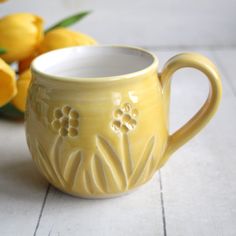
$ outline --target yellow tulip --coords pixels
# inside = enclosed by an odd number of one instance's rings
[[[96,44],[95,40],[89,36],[81,33],[72,31],[65,28],[59,28],[48,32],[45,37],[40,46],[38,51],[34,52],[32,55],[18,62],[18,69],[20,73],[23,72],[29,68],[32,61],[35,57],[46,52],[57,49],[62,48],[73,46],[92,45]]]
[[[41,44],[39,49],[41,54],[52,50],[73,46],[92,45],[96,44],[96,42],[94,39],[87,35],[79,32],[72,31],[66,28],[58,28],[48,32],[45,36]]]
[[[34,58],[38,56],[37,52],[28,57],[18,62],[18,71],[19,73],[23,73],[25,71],[30,68],[31,62],[32,62]]]
[[[6,49],[6,53],[0,55],[6,62],[11,62],[23,59],[32,55],[42,40],[43,36],[43,22],[41,18],[32,14],[26,13],[18,13],[16,14],[9,15],[0,19],[0,48]]]
[[[18,76],[19,77],[17,81],[17,89],[18,91],[15,97],[13,98],[12,103],[17,109],[23,112],[25,111],[26,101],[28,90],[31,80],[31,73],[30,69],[27,70]]]
[[[5,63],[0,57],[0,107],[4,106],[6,104],[16,95],[17,91],[16,84],[15,73],[7,63]]]

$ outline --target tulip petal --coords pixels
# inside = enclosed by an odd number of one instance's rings
[[[14,72],[8,64],[6,64],[0,57],[0,107],[4,106],[7,103],[16,95],[17,91],[16,85],[15,74]]]
[[[9,15],[0,19],[0,47],[6,49],[6,53],[0,55],[6,62],[12,62],[21,60],[28,57],[33,54],[38,47],[42,39],[43,35],[43,22],[41,18],[37,16],[31,14],[25,13],[19,13],[15,14]]]
[[[28,70],[21,74],[20,74],[19,78],[17,81],[17,87],[18,91],[16,96],[13,98],[12,103],[16,108],[23,112],[25,111],[27,95],[28,94],[28,90],[31,80],[31,72],[32,71]]]
[[[87,35],[82,33],[73,31],[66,28],[59,28],[51,31],[46,34],[41,44],[39,49],[40,53],[44,53],[53,50],[61,48],[69,47],[74,46],[93,45],[97,43],[94,39]]]

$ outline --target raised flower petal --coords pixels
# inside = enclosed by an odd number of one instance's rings
[[[78,130],[75,128],[71,127],[71,129],[70,127],[68,131],[69,135],[69,136],[74,137],[78,135]]]
[[[74,119],[78,119],[79,117],[79,113],[75,110],[70,110],[69,117],[70,115],[70,118]]]
[[[64,116],[65,117],[60,118],[60,120],[62,127],[63,127],[67,129],[69,125],[69,121],[68,117]]]
[[[5,63],[0,57],[0,107],[4,106],[6,104],[16,95],[17,91],[15,75],[15,73],[7,63]]]
[[[87,35],[82,33],[73,31],[66,28],[58,28],[51,31],[50,31],[46,34],[44,39],[40,47],[40,53],[44,53],[52,50],[73,46],[93,45],[97,43],[94,39]]]
[[[118,119],[121,118],[122,114],[123,116],[123,111],[120,109],[116,109],[114,113],[114,117]]]
[[[129,103],[124,103],[121,108],[123,112],[130,112],[132,108],[132,105]]]
[[[68,115],[70,112],[72,108],[70,106],[66,105],[62,108],[62,112],[66,115]]]
[[[72,127],[76,127],[80,124],[79,123],[78,119],[71,119],[73,118],[69,119],[69,125]]]
[[[126,133],[130,130],[129,129],[127,126],[123,124],[120,129],[122,133]]]
[[[67,129],[62,127],[59,131],[60,135],[63,136],[67,136],[68,132],[68,130]]]
[[[121,123],[120,121],[116,120],[114,120],[111,125],[113,130],[116,132],[119,132],[120,131]]]
[[[60,110],[62,109],[57,108],[54,112],[54,117],[57,119],[61,118],[63,115],[62,111]]]
[[[126,124],[126,126],[130,129],[128,130],[133,130],[135,128],[137,123],[135,119],[130,119]]]
[[[122,121],[124,124],[130,121],[128,120],[131,120],[131,116],[128,114],[124,114],[122,117]]]
[[[6,53],[0,55],[5,61],[10,62],[18,61],[31,56],[39,45],[43,37],[43,22],[41,18],[32,14],[26,13],[15,13],[17,14],[12,14],[4,17],[0,19],[0,44],[2,48],[6,49]]]
[[[52,123],[52,127],[56,130],[58,131],[61,127],[61,124],[59,120],[54,120]]]

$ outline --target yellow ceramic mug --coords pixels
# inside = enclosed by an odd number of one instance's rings
[[[27,140],[33,159],[40,170],[50,183],[65,192],[78,196],[92,198],[109,197],[118,195],[140,186],[150,179],[153,175],[167,160],[171,154],[201,130],[214,114],[221,98],[221,83],[219,75],[215,67],[207,58],[195,53],[186,53],[177,55],[169,60],[161,73],[157,74],[158,62],[156,56],[149,52],[139,48],[120,46],[91,46],[87,47],[75,47],[52,51],[36,58],[32,65],[33,78],[27,102],[26,125]],[[184,67],[190,67],[195,68],[203,72],[209,80],[210,90],[207,100],[197,114],[186,124],[172,135],[168,134],[168,115],[171,77],[175,71]]]

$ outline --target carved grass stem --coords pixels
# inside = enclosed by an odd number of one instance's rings
[[[130,149],[130,145],[127,133],[122,133],[121,140],[121,146],[123,161],[124,165],[123,166],[125,167],[125,171],[127,179],[131,176],[133,169],[133,161],[131,157]]]

